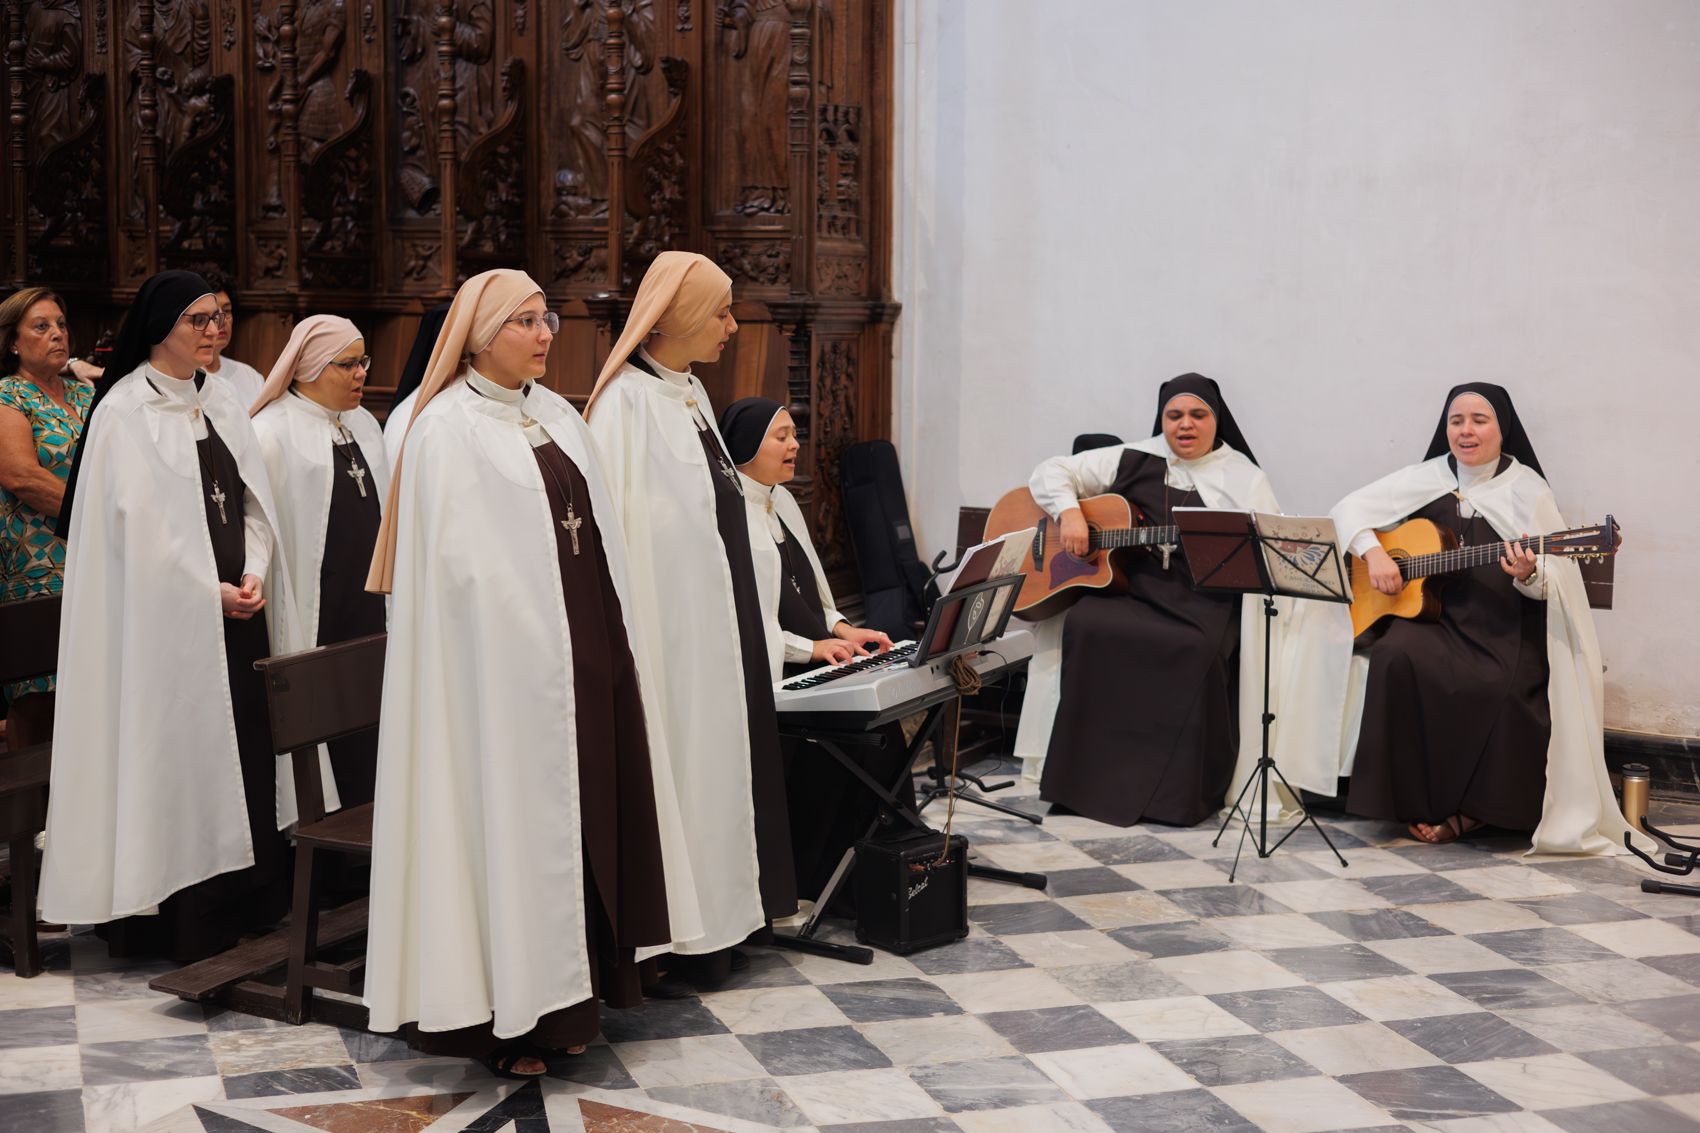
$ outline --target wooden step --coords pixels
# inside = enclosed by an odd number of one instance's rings
[[[286,965],[289,957],[290,929],[286,926],[264,936],[241,943],[225,952],[160,976],[150,982],[149,988],[195,1002],[212,1000],[224,989]],[[320,915],[317,936],[320,951],[365,932],[367,923],[368,899],[362,898]]]

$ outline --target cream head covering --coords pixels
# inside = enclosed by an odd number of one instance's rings
[[[602,390],[651,332],[670,337],[686,337],[697,332],[731,297],[732,279],[707,257],[697,253],[666,250],[657,256],[643,277],[624,328],[598,378],[586,406],[587,417]]]
[[[272,368],[261,391],[249,411],[251,418],[269,403],[284,395],[295,381],[311,382],[316,380],[327,365],[352,343],[364,337],[353,322],[343,317],[323,314],[308,316],[295,326],[282,354]]]
[[[542,287],[526,273],[515,269],[492,269],[469,278],[457,291],[438,336],[416,396],[408,428],[435,395],[458,377],[471,357],[487,349],[511,314],[534,295],[544,294]],[[392,586],[397,539],[395,525],[405,447],[405,433],[391,472],[389,491],[366,585],[368,592],[389,593]]]

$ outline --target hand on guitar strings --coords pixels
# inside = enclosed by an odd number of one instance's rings
[[[1371,584],[1376,590],[1388,595],[1397,595],[1405,585],[1405,581],[1397,564],[1383,548],[1378,546],[1367,549],[1363,557],[1363,561],[1368,570]]]
[[[1090,531],[1081,508],[1073,507],[1064,512],[1059,519],[1061,540],[1064,550],[1077,557],[1084,557],[1089,553]]]
[[[1526,582],[1534,573],[1538,564],[1537,556],[1530,550],[1512,541],[1506,541],[1504,545],[1505,549],[1500,561],[1501,568],[1509,575],[1520,582]],[[1528,534],[1524,533],[1523,538],[1528,539]]]

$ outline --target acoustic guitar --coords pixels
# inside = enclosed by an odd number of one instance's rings
[[[1122,591],[1127,586],[1126,574],[1112,550],[1148,546],[1164,556],[1165,563],[1178,544],[1176,527],[1143,525],[1145,517],[1121,495],[1107,494],[1081,499],[1080,506],[1089,528],[1089,551],[1085,557],[1076,557],[1063,549],[1059,525],[1037,503],[1027,488],[1016,488],[1002,497],[987,518],[983,539],[988,540],[1030,527],[1036,528],[1030,553],[1022,559],[1024,582],[1015,602],[1014,615],[1035,622],[1062,612],[1086,593]]]
[[[1383,594],[1371,584],[1367,565],[1355,556],[1347,555],[1353,593],[1351,612],[1354,637],[1389,616],[1433,621],[1440,617],[1443,576],[1498,563],[1504,553],[1504,543],[1459,546],[1458,535],[1425,519],[1411,519],[1390,531],[1377,533],[1378,541],[1398,565],[1406,584],[1396,595]],[[1608,515],[1602,524],[1513,541],[1516,546],[1541,554],[1590,559],[1604,558],[1615,553],[1619,534],[1614,518]]]

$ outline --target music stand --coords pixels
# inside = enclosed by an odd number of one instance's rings
[[[1245,822],[1229,878],[1233,882],[1247,837],[1251,837],[1259,858],[1267,858],[1308,822],[1345,867],[1347,862],[1305,805],[1301,795],[1284,778],[1270,752],[1271,726],[1276,717],[1270,710],[1271,648],[1276,596],[1350,603],[1350,590],[1337,549],[1332,522],[1325,518],[1287,517],[1217,509],[1175,508],[1173,514],[1180,543],[1196,589],[1263,596],[1264,657],[1261,755],[1225,817],[1212,846],[1217,845],[1236,814]],[[1271,773],[1296,801],[1302,817],[1272,844],[1268,827]],[[1250,793],[1258,807],[1257,831],[1253,834],[1250,808],[1243,805]]]

